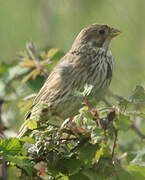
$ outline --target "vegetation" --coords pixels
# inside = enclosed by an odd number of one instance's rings
[[[34,121],[29,122],[29,128],[33,131],[30,137],[27,136],[20,139],[13,137],[0,140],[0,154],[3,158],[1,162],[7,162],[9,176],[11,173],[11,179],[48,179],[53,180],[57,179],[64,180],[72,179],[83,180],[98,180],[103,179],[112,180],[127,179],[131,178],[136,179],[144,179],[145,175],[144,158],[145,154],[144,145],[144,141],[145,135],[141,133],[140,128],[144,123],[145,113],[145,91],[143,87],[138,84],[127,99],[109,92],[110,97],[106,97],[105,103],[101,103],[94,107],[89,104],[89,94],[91,89],[88,85],[83,92],[77,92],[77,96],[82,96],[84,100],[82,108],[78,110],[78,115],[73,120],[68,119],[62,124],[51,119],[49,123],[43,125],[44,128],[39,130],[35,130],[38,124]],[[3,88],[1,92],[8,100],[3,100],[3,110],[6,111],[15,105],[24,115],[30,107],[35,94],[30,94],[30,88],[34,91],[38,91],[47,76],[57,61],[64,53],[55,48],[37,49],[32,42],[31,42],[26,45],[26,50],[19,53],[16,60],[9,64],[3,63],[1,74],[2,78],[1,85]],[[126,132],[133,131],[138,135],[140,139],[134,140],[134,138],[130,138]],[[125,137],[121,135],[125,133]],[[3,125],[1,128],[5,128]]]
[[[131,0],[123,0],[119,1],[111,0],[93,0],[89,1],[85,0],[50,0],[46,1],[26,0],[25,1],[13,0],[1,1],[0,2],[0,20],[1,24],[0,33],[0,135],[0,158],[0,162],[4,164],[4,160],[7,165],[8,180],[31,179],[50,179],[71,180],[76,179],[95,180],[99,179],[112,180],[128,179],[139,180],[145,179],[145,147],[144,143],[145,135],[145,92],[144,88],[145,80],[144,62],[145,56],[144,46],[145,42],[144,34],[145,30],[145,1]],[[20,139],[16,138],[19,129],[23,121],[27,111],[31,105],[34,97],[41,87],[49,73],[58,61],[70,47],[75,37],[82,28],[93,23],[102,23],[109,24],[121,30],[123,34],[111,42],[113,54],[115,58],[113,78],[110,89],[111,91],[103,102],[92,108],[89,104],[89,94],[91,87],[86,87],[85,92],[77,92],[78,96],[82,96],[84,99],[82,109],[78,110],[78,114],[72,123],[68,120],[62,125],[52,120],[46,130],[34,131],[31,137],[27,137]],[[40,47],[34,47],[33,43],[28,43],[25,50],[19,52],[25,45],[30,40],[34,41]],[[35,129],[38,123],[32,122],[28,125],[30,129]],[[58,47],[62,50],[57,49],[51,47]]]

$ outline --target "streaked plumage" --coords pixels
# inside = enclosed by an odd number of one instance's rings
[[[111,27],[107,25],[95,24],[83,29],[79,34],[75,40],[71,48],[68,53],[64,56],[56,66],[48,78],[35,99],[31,111],[27,116],[26,120],[35,119],[36,121],[49,120],[49,114],[57,114],[63,119],[70,117],[75,115],[81,105],[82,99],[75,94],[76,91],[83,91],[85,84],[93,86],[93,88],[91,92],[92,102],[99,100],[108,88],[110,84],[112,76],[113,62],[111,51],[109,49],[109,45],[112,38],[120,33],[120,31]],[[24,126],[20,133],[20,137],[24,135],[28,128]],[[45,104],[48,108],[40,108],[40,104]]]

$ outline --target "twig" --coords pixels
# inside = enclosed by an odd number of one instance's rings
[[[115,136],[113,144],[112,155],[112,160],[113,160],[115,152],[116,145],[118,133],[116,129],[115,131]]]
[[[107,95],[112,97],[118,101],[121,101],[125,99],[121,96],[112,92],[111,90],[108,90]]]
[[[35,53],[35,47],[33,43],[32,42],[28,42],[26,45],[26,48],[29,55],[35,64],[36,67],[39,71],[40,69],[40,71],[43,75],[46,79],[48,76],[48,74],[46,70],[40,65],[39,60],[36,56]]]

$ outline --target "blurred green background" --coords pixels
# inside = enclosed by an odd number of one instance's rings
[[[115,92],[126,96],[136,84],[143,84],[145,80],[145,20],[145,0],[71,0],[7,0],[0,0],[0,61],[8,62],[12,60],[17,51],[24,49],[25,43],[31,40],[35,42],[39,48],[48,45],[53,47],[57,47],[65,51],[69,49],[75,37],[82,28],[93,23],[105,23],[110,24],[120,29],[123,33],[112,42],[112,49],[115,60],[115,64],[113,80],[111,87]]]
[[[124,96],[128,96],[134,87],[138,84],[145,85],[145,0],[0,0],[0,65],[4,62],[11,63],[15,58],[17,52],[25,49],[26,42],[33,41],[37,46],[42,48],[47,46],[59,48],[66,53],[70,47],[74,39],[81,29],[93,23],[98,23],[109,24],[121,30],[122,34],[113,40],[111,44],[112,52],[115,58],[114,71],[113,79],[111,84],[111,88],[114,92]],[[22,123],[24,118],[24,114],[20,114],[20,110],[18,106],[19,102],[27,95],[32,93],[34,91],[20,86],[20,81],[14,84],[16,91],[16,95],[7,95],[3,96],[1,83],[4,78],[0,75],[0,93],[0,97],[11,101],[6,103],[5,103],[2,120],[5,121],[7,127],[17,132],[19,127]],[[138,138],[133,132],[129,131],[126,133],[123,132],[121,138],[119,140],[125,148],[131,138],[130,142],[136,143],[135,138]],[[145,131],[145,125],[141,125],[141,129]],[[15,179],[15,171],[13,177],[10,179]],[[13,134],[8,135],[13,137]]]

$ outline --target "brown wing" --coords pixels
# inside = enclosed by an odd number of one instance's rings
[[[67,55],[63,57],[59,63],[57,64],[55,68],[49,76],[41,89],[36,97],[34,101],[34,104],[36,104],[40,102],[42,102],[46,103],[51,106],[53,104],[58,102],[57,100],[62,98],[65,91],[71,92],[74,81],[77,82],[77,71],[79,71],[79,64],[81,56],[76,56],[72,54],[67,54]],[[76,63],[77,62],[79,63]]]

